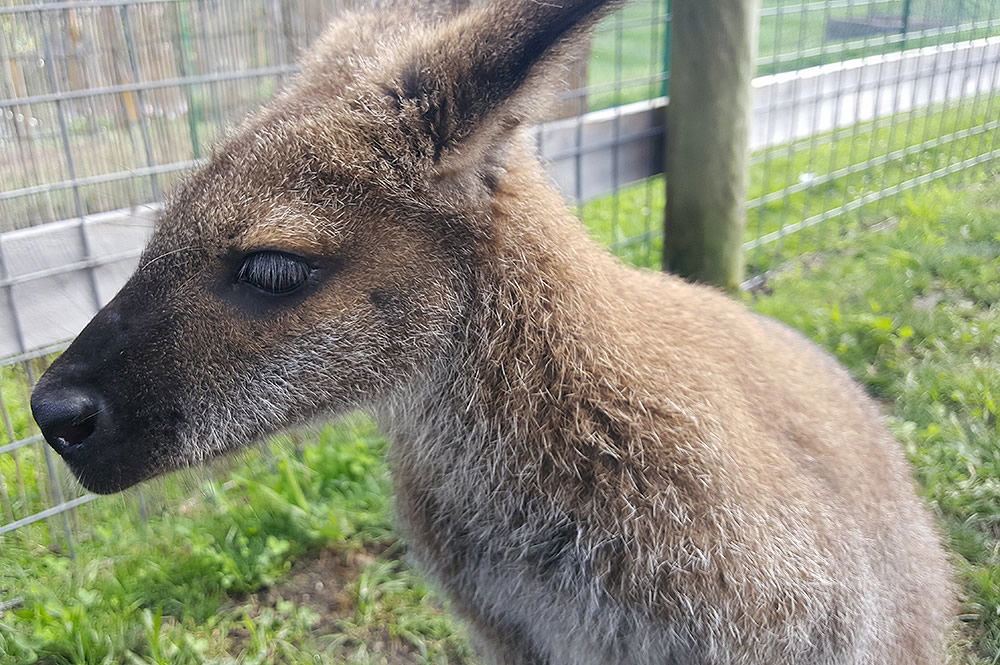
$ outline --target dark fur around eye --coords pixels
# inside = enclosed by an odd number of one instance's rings
[[[277,251],[259,251],[245,257],[236,275],[236,281],[248,284],[268,294],[279,295],[291,293],[305,284],[311,272],[311,266],[301,257]]]

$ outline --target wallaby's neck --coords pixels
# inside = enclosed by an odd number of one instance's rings
[[[395,398],[379,417],[397,439],[422,440],[421,446],[432,445],[434,437],[461,438],[470,443],[508,437],[527,443],[572,435],[573,423],[563,421],[589,409],[585,403],[598,385],[618,383],[612,373],[618,340],[608,334],[609,309],[624,294],[611,292],[622,270],[615,260],[593,243],[542,174],[540,167],[532,159],[507,173],[496,196],[491,244],[475,269],[472,301],[451,353],[427,378]]]

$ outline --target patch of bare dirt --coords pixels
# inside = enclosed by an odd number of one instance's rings
[[[337,620],[352,616],[356,608],[348,589],[349,585],[358,577],[362,570],[374,560],[377,554],[366,550],[346,552],[324,549],[295,563],[290,573],[277,584],[256,593],[254,598],[261,606],[274,607],[282,600],[293,602],[297,606],[309,608],[321,617],[313,629],[318,635],[333,631]]]
[[[355,582],[366,568],[379,558],[396,559],[400,554],[398,550],[382,545],[369,545],[359,550],[326,549],[305,556],[294,564],[290,572],[276,584],[245,597],[240,603],[250,616],[257,617],[268,611],[278,611],[281,604],[291,602],[295,607],[309,610],[320,618],[309,626],[306,638],[333,650],[331,654],[339,662],[360,650],[365,652],[372,661],[386,665],[410,665],[423,661],[418,646],[391,634],[388,628],[369,624],[362,628],[354,622],[358,609],[353,589]],[[236,626],[229,634],[235,648],[241,650],[248,645],[252,636],[244,629]]]

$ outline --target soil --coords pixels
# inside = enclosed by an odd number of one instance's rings
[[[295,563],[291,571],[276,584],[252,594],[241,601],[241,605],[249,606],[252,614],[257,615],[268,609],[276,609],[280,603],[290,601],[298,607],[310,610],[320,617],[310,628],[311,635],[320,644],[338,643],[335,650],[338,662],[353,653],[360,647],[376,662],[388,665],[410,665],[421,662],[420,652],[413,644],[390,635],[388,630],[379,628],[367,630],[361,639],[345,632],[341,623],[356,616],[357,607],[350,588],[365,568],[378,558],[398,556],[398,552],[388,550],[385,545],[368,545],[365,549],[349,551],[326,549],[305,556]],[[229,634],[237,650],[250,641],[250,635],[241,629],[236,629]]]
[[[375,556],[367,551],[345,552],[324,549],[297,562],[289,574],[277,584],[256,593],[254,598],[262,607],[274,607],[282,600],[289,601],[313,611],[321,617],[318,623],[313,626],[315,633],[319,635],[335,632],[337,620],[352,616],[356,608],[347,586],[360,575],[361,571],[374,560]]]

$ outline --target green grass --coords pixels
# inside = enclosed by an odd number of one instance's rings
[[[0,597],[23,596],[24,604],[0,618],[0,663],[286,663],[380,662],[368,652],[374,644],[417,655],[417,662],[439,662],[440,658],[466,658],[468,646],[418,577],[398,562],[390,529],[388,480],[382,458],[383,442],[367,420],[355,418],[320,432],[307,446],[285,439],[253,454],[218,482],[208,481],[194,499],[178,503],[143,524],[113,518],[123,499],[104,499],[111,509],[77,545],[78,561],[51,554],[41,546],[8,537],[0,564]],[[309,563],[311,554],[324,548],[328,562],[315,566],[302,589],[262,591],[289,577],[293,562]],[[315,580],[335,590],[341,606],[332,611],[309,600],[316,594]]]
[[[1000,95],[976,98],[959,107],[933,108],[892,116],[777,148],[756,156],[751,171],[749,199],[757,199],[771,193],[787,193],[750,211],[746,237],[748,241],[780,229],[784,225],[810,217],[903,183],[997,148],[997,128],[989,129],[986,123],[995,122],[1000,103]],[[839,220],[832,219],[808,232],[789,235],[766,247],[752,251],[748,256],[751,272],[762,272],[776,267],[785,257],[811,251],[843,235],[845,224],[856,220],[858,215],[848,215]],[[870,156],[904,153],[881,164],[866,165]],[[965,176],[970,181],[981,179],[989,167],[970,170]],[[823,183],[818,178],[841,169],[854,171]],[[816,183],[803,191],[792,191],[801,181],[816,178]],[[954,139],[936,146],[930,142],[953,135]]]

